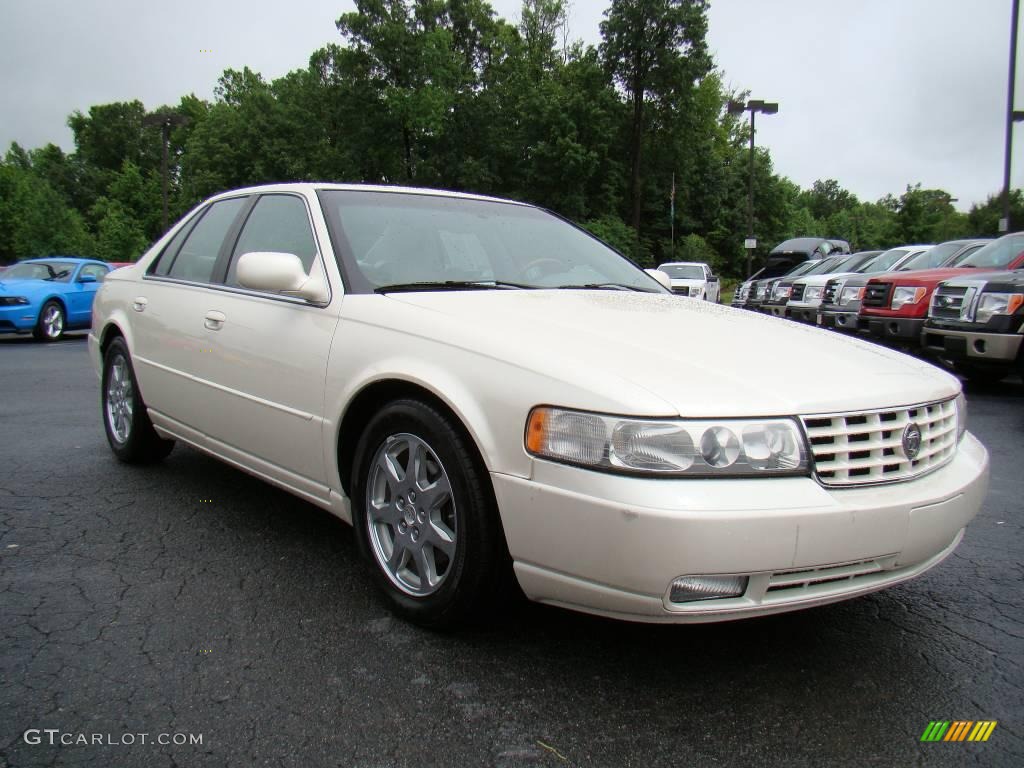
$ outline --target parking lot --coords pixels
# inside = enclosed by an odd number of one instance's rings
[[[356,766],[1024,765],[1024,542],[1022,536],[1024,388],[1018,378],[987,389],[968,389],[970,426],[992,453],[992,486],[986,503],[956,554],[929,574],[900,587],[838,605],[782,616],[719,625],[664,627],[612,622],[535,605],[513,604],[495,624],[453,634],[435,634],[395,620],[367,577],[347,526],[316,508],[182,445],[161,465],[142,469],[120,465],[108,450],[100,420],[98,387],[81,333],[45,346],[21,338],[0,340],[0,463],[0,609],[3,631],[0,664],[0,766]],[[920,743],[921,734],[932,720],[998,720],[986,743]],[[178,734],[202,743],[156,745],[156,736]]]

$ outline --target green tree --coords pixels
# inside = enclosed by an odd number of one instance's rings
[[[978,236],[999,236],[999,221],[1003,215],[1003,208],[1001,192],[987,197],[985,203],[973,204],[967,216],[968,223],[967,228],[970,234]],[[1024,229],[1024,192],[1019,189],[1012,189],[1010,193],[1010,223],[1016,232]]]
[[[711,61],[706,44],[707,22],[705,0],[613,0],[600,27],[603,40],[601,51],[607,70],[624,91],[631,107],[629,142],[631,163],[630,182],[633,227],[639,234],[644,206],[643,178],[644,172],[643,149],[650,127],[646,108],[649,102],[660,108],[677,106],[692,94],[695,83],[711,71]]]

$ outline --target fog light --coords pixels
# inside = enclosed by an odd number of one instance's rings
[[[738,597],[744,594],[749,580],[747,576],[682,576],[672,582],[669,600],[674,603],[680,603],[716,599]]]

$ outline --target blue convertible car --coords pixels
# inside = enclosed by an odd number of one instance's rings
[[[54,341],[60,338],[65,330],[90,327],[92,305],[99,284],[111,270],[111,265],[97,260],[67,257],[51,257],[25,260],[7,268],[0,276],[0,333],[33,333],[38,340]]]

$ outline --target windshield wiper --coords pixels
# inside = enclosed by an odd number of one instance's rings
[[[611,282],[607,283],[596,283],[554,286],[559,289],[576,290],[613,290],[643,292],[654,292],[640,287],[617,283]]]
[[[443,291],[450,290],[477,290],[500,289],[532,289],[536,286],[498,280],[459,281],[448,280],[446,281],[425,281],[395,284],[379,286],[374,289],[374,293],[413,292]]]

